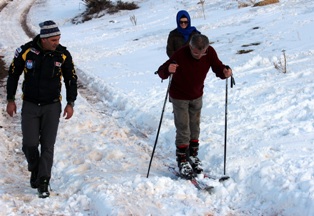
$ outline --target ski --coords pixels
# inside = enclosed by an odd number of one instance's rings
[[[198,179],[194,177],[191,179],[186,179],[188,180],[199,190],[206,191],[210,193],[212,193],[214,189],[214,187],[206,184],[206,183],[203,182],[198,180]],[[168,170],[176,176],[176,177],[180,178],[185,179],[185,178],[181,176],[181,175],[175,168],[175,167],[168,166]]]

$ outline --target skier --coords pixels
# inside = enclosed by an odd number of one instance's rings
[[[169,58],[170,57],[171,57],[173,53],[183,46],[188,44],[190,39],[192,35],[201,33],[193,26],[191,26],[191,20],[188,12],[184,10],[181,10],[177,13],[176,18],[177,28],[176,28],[169,33],[167,41],[166,52]]]
[[[24,79],[22,87],[23,95],[23,100],[21,116],[22,134],[23,135],[22,148],[28,163],[28,169],[31,173],[30,182],[32,188],[38,188],[39,198],[44,198],[50,195],[48,187],[51,176],[51,171],[53,163],[54,145],[55,144],[61,111],[61,78],[63,77],[66,89],[66,96],[67,104],[64,110],[63,116],[67,119],[71,118],[74,112],[73,106],[77,96],[77,77],[71,55],[67,49],[59,43],[61,33],[55,22],[48,20],[40,24],[40,33],[31,41],[16,49],[14,58],[9,68],[7,83],[7,112],[12,118],[16,111],[15,96],[20,75],[24,72]],[[41,144],[40,153],[38,148]]]
[[[200,128],[200,121],[204,83],[207,74],[210,68],[220,79],[226,79],[232,75],[232,70],[221,62],[218,57],[214,48],[210,46],[207,36],[200,34],[195,34],[192,37],[188,45],[183,47],[177,51],[163,64],[159,67],[158,72],[159,76],[163,79],[167,79],[171,74],[172,77],[171,85],[169,91],[169,98],[173,105],[174,121],[176,129],[176,137],[175,141],[176,149],[176,155],[180,174],[187,179],[191,179],[194,173],[199,174],[203,172],[201,162],[198,157]]]

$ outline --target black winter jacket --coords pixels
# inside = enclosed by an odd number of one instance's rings
[[[166,52],[169,58],[173,55],[172,54],[180,48],[188,44],[191,38],[194,34],[198,34],[198,31],[193,31],[189,38],[190,39],[186,42],[185,43],[184,38],[182,34],[176,29],[175,29],[171,31],[168,36],[167,43]]]
[[[23,100],[35,103],[41,105],[53,103],[61,101],[61,87],[62,85],[61,81],[63,76],[66,89],[66,98],[67,102],[75,102],[77,95],[77,77],[71,55],[65,46],[59,45],[55,51],[43,51],[40,45],[40,38],[38,34],[33,40],[25,44],[17,49],[14,57],[8,71],[7,90],[7,100],[14,100],[20,75],[24,72],[24,79],[22,87],[23,95]]]

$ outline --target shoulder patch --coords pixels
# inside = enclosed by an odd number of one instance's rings
[[[20,47],[16,49],[15,52],[14,57],[17,58],[22,51],[22,48]]]

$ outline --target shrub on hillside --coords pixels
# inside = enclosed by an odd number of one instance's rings
[[[76,17],[71,21],[74,23],[84,22],[89,20],[93,18],[97,18],[102,16],[106,14],[104,13],[113,14],[118,12],[121,10],[130,10],[139,9],[138,5],[133,2],[124,2],[120,0],[116,2],[116,4],[109,0],[82,0],[82,1],[86,7],[86,11],[79,16],[80,17]]]
[[[276,3],[279,3],[279,0],[265,0],[261,1],[257,3],[254,4],[253,7],[258,6],[263,6]]]
[[[241,8],[251,6],[255,7],[258,6],[263,6],[276,3],[279,3],[279,0],[263,0],[256,3],[256,0],[237,0],[238,4],[238,8]]]

